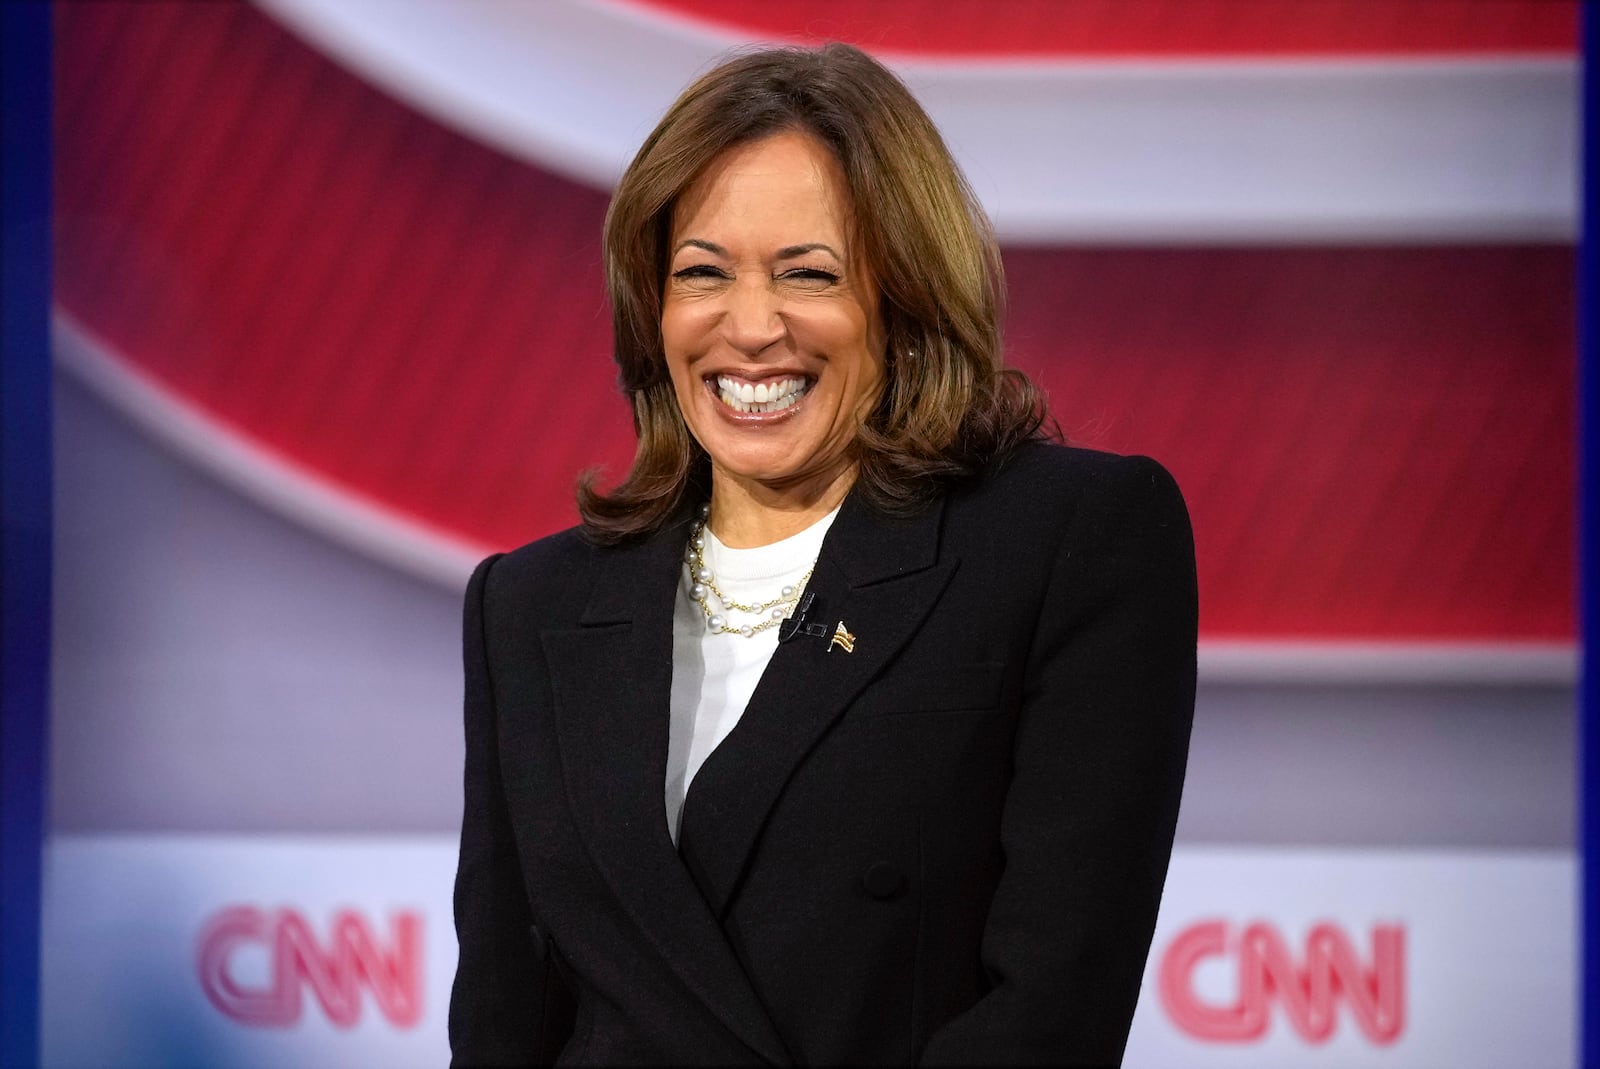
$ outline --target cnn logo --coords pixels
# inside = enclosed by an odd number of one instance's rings
[[[1327,1041],[1335,1029],[1337,1004],[1342,1000],[1348,1007],[1358,1027],[1373,1044],[1392,1044],[1404,1027],[1405,935],[1400,925],[1375,925],[1371,931],[1371,951],[1365,963],[1342,929],[1325,922],[1311,928],[1299,961],[1275,926],[1259,921],[1238,929],[1220,920],[1209,920],[1189,926],[1170,942],[1159,964],[1159,996],[1168,1015],[1179,1028],[1202,1041],[1243,1043],[1261,1039],[1267,1031],[1272,1003],[1280,1005],[1291,1026],[1305,1040],[1316,1045]],[[1237,995],[1232,1003],[1218,1004],[1201,999],[1195,988],[1195,972],[1210,959],[1235,966]]]
[[[200,983],[210,1002],[226,1016],[248,1025],[286,1027],[301,1020],[304,990],[309,989],[332,1024],[348,1029],[359,1021],[363,988],[371,992],[380,1012],[396,1027],[412,1027],[420,1019],[422,1000],[422,918],[419,912],[401,911],[391,917],[387,947],[359,914],[345,909],[334,914],[326,945],[320,943],[304,915],[292,909],[268,911],[246,905],[224,909],[210,919],[200,935],[197,963]],[[264,982],[241,983],[236,966],[241,955],[266,961]]]

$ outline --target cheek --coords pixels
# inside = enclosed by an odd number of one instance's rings
[[[869,326],[858,335],[857,345],[858,363],[856,370],[857,387],[865,392],[874,393],[882,387],[887,378],[887,367],[884,349],[884,341],[880,332]]]
[[[697,393],[702,388],[698,377],[693,374],[681,358],[675,359],[669,356],[667,362],[669,375],[680,412],[687,418],[692,418]]]
[[[696,340],[700,333],[694,328],[693,317],[680,310],[669,307],[663,314],[661,322],[661,334],[664,356],[669,371],[675,383],[690,376],[690,365],[699,349]]]
[[[682,361],[684,350],[683,340],[684,334],[680,316],[668,310],[663,314],[660,326],[660,333],[664,352],[669,365],[674,368]]]
[[[694,353],[707,332],[708,308],[674,301],[668,301],[663,310],[660,329],[665,350],[681,360]]]
[[[865,369],[858,410],[859,417],[865,421],[878,403],[886,386],[886,373],[881,359]]]

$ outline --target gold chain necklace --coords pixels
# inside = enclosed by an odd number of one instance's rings
[[[737,634],[748,638],[781,624],[791,613],[815,568],[815,559],[797,584],[782,586],[778,596],[755,604],[745,604],[731,599],[718,588],[712,570],[705,564],[704,551],[706,540],[705,524],[710,506],[702,505],[688,544],[686,555],[690,581],[690,595],[700,606],[712,634]],[[735,625],[725,615],[730,610],[752,615],[766,613],[766,618],[753,624]],[[723,608],[723,613],[714,612],[707,601],[714,594]]]

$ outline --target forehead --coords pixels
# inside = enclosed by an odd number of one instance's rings
[[[799,131],[786,131],[733,147],[715,158],[681,195],[673,211],[673,239],[701,236],[700,230],[763,231],[779,242],[825,240],[814,231],[825,229],[834,241],[843,241],[850,221],[849,197],[841,167],[829,149],[813,136]]]

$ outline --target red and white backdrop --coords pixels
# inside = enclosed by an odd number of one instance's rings
[[[56,620],[43,1035],[46,1064],[438,1064],[454,949],[448,903],[459,802],[457,601],[475,559],[571,524],[573,479],[590,464],[621,472],[632,443],[610,360],[597,240],[611,182],[675,92],[724,50],[750,41],[854,40],[892,64],[930,109],[998,226],[1009,276],[1008,352],[1048,388],[1059,422],[1078,443],[1159,457],[1184,486],[1196,525],[1202,593],[1202,686],[1180,839],[1128,1058],[1132,1065],[1563,1065],[1575,1060],[1573,254],[1577,177],[1576,4],[1549,0],[1309,0],[1291,5],[1150,0],[802,0],[771,6],[754,0],[264,0],[260,3],[59,4],[56,17]]]

